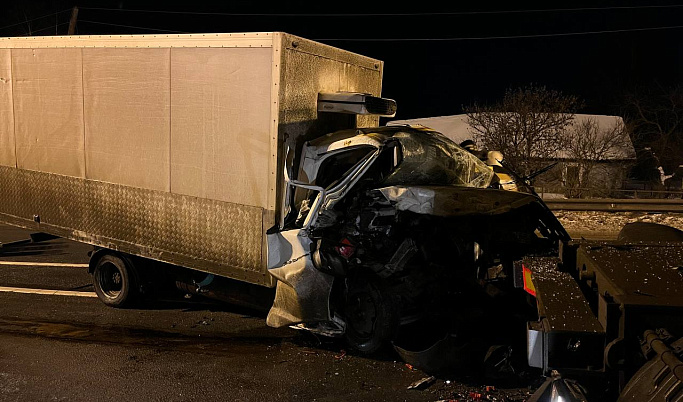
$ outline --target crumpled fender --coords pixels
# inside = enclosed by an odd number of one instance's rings
[[[312,241],[301,228],[268,235],[268,269],[270,274],[278,280],[273,305],[268,314],[266,324],[272,327],[280,327],[302,323],[308,323],[326,321],[331,321],[329,302],[334,277],[315,268],[311,257]]]

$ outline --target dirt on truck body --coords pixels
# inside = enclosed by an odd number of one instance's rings
[[[453,320],[466,316],[467,305],[454,305],[462,294],[485,293],[502,278],[512,278],[512,263],[526,255],[553,253],[559,240],[569,239],[566,232],[545,205],[533,192],[503,190],[494,170],[477,157],[438,133],[427,129],[400,126],[339,131],[305,143],[298,154],[290,153],[286,168],[287,188],[283,218],[268,234],[268,270],[278,281],[275,300],[266,322],[273,327],[295,325],[326,335],[344,335],[354,348],[371,353],[386,341],[395,339],[400,325],[421,319],[447,327],[467,325]]]

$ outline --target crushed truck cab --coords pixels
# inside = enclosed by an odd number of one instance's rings
[[[435,308],[446,314],[448,293],[483,279],[483,272],[494,266],[511,265],[514,260],[532,252],[549,252],[559,239],[567,239],[566,233],[535,193],[503,190],[494,171],[476,156],[433,130],[404,126],[339,130],[308,142],[290,154],[285,168],[286,187],[282,218],[279,225],[268,230],[269,272],[278,280],[275,301],[266,321],[273,326],[294,325],[327,335],[346,335],[359,350],[370,351],[395,335],[397,323],[406,321],[407,316],[418,317],[433,313]]]

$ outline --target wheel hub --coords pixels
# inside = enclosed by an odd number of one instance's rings
[[[123,287],[123,277],[119,268],[115,265],[111,263],[106,263],[101,267],[100,286],[102,291],[106,297],[114,299],[118,297]]]

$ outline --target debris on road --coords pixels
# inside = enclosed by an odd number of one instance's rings
[[[304,354],[311,355],[316,355],[316,357],[319,353],[319,351],[314,349],[309,348],[305,348],[300,351]]]
[[[407,389],[412,390],[423,390],[427,388],[433,384],[436,380],[436,376],[428,376],[430,377],[425,377],[410,384],[407,388]]]
[[[501,388],[499,386],[489,385],[470,385],[457,380],[451,379],[449,385],[449,381],[444,381],[443,385],[439,386],[434,386],[428,391],[436,395],[436,402],[473,402],[477,401],[500,402],[526,402],[531,395],[531,387],[525,387]]]
[[[334,356],[336,360],[341,360],[345,357],[347,353],[346,350],[342,349],[340,354]]]

